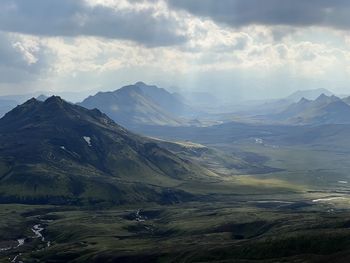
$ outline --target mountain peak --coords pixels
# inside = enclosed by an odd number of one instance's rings
[[[317,97],[315,101],[321,101],[325,100],[329,98],[326,94],[322,93],[321,95]]]
[[[319,97],[324,97],[322,98],[330,97],[328,96],[324,93],[322,93],[322,95],[321,93]]]
[[[303,104],[308,103],[311,101],[309,100],[304,97],[302,97],[298,103],[299,104]]]
[[[328,96],[334,95],[329,90],[322,88],[318,88],[320,89],[304,90],[299,90],[287,97],[287,99],[295,102],[299,101],[303,97],[309,100],[314,100],[318,98],[321,94],[325,94],[323,95]]]
[[[63,111],[66,107],[67,102],[64,101],[61,97],[57,96],[51,96],[43,102],[43,106],[49,111]]]
[[[132,92],[142,93],[142,91],[140,87],[136,85],[127,85],[129,86],[125,86],[115,91],[114,93],[126,94],[130,94],[128,93]]]
[[[141,87],[148,86],[148,85],[141,81],[137,82],[133,85]]]
[[[334,102],[340,100],[340,98],[338,98],[338,97],[334,95],[328,96],[326,94],[322,93],[315,101],[315,102],[324,103],[329,102],[327,103]]]
[[[33,97],[33,98],[30,99],[23,103],[24,104],[19,105],[15,108],[12,110],[19,110],[23,111],[25,109],[31,108],[36,106],[42,103],[42,102]]]
[[[38,106],[43,103],[39,101],[33,97],[22,104],[14,108],[5,114],[3,118],[13,118],[14,116],[17,118],[20,116],[27,114],[27,113],[32,111],[38,107]]]
[[[38,104],[39,101],[35,98],[34,97],[28,100],[24,103],[23,102],[22,106],[27,105]]]
[[[36,98],[38,101],[42,101],[43,102],[47,100],[49,98],[45,95],[42,94],[40,95]]]
[[[155,85],[149,85],[145,83],[140,81],[140,82],[135,83],[134,86],[136,86],[142,90],[143,92],[148,93],[150,92],[155,93],[155,92],[158,93],[160,92],[165,93],[169,93],[170,95],[169,91],[166,90]]]
[[[64,100],[59,96],[52,96],[48,98],[45,100],[45,103],[60,103],[60,104],[64,102]]]

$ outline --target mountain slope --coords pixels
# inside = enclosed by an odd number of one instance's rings
[[[214,174],[209,171],[180,158],[168,151],[161,148],[151,140],[133,134],[116,124],[104,114],[97,110],[88,110],[79,106],[69,104],[58,97],[52,97],[43,102],[32,99],[21,105],[5,115],[0,121],[0,201],[19,201],[29,203],[82,203],[109,202],[118,203],[148,201],[172,201],[189,195],[173,187],[187,180],[200,180]]]
[[[84,107],[90,109],[96,108],[107,114],[111,118],[115,121],[127,127],[132,127],[136,125],[163,125],[176,126],[184,124],[184,121],[181,117],[183,112],[187,111],[189,107],[182,103],[178,96],[170,93],[163,89],[160,89],[155,86],[149,86],[141,82],[134,85],[127,86],[112,92],[100,92],[93,96],[89,97],[79,104]]]
[[[188,105],[184,102],[186,100],[182,96],[176,93],[171,93],[164,89],[153,85],[147,85],[142,82],[138,82],[134,85],[141,89],[145,96],[149,98],[158,105],[164,110],[174,115],[174,116],[187,117],[194,115],[194,110]]]
[[[342,99],[346,104],[350,105],[350,96],[346,97]]]

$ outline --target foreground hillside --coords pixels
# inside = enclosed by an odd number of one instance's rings
[[[179,157],[167,150],[161,148],[151,140],[135,135],[116,124],[104,114],[97,110],[88,110],[81,107],[69,104],[58,97],[52,97],[43,102],[32,99],[8,113],[0,120],[0,202],[9,202],[70,204],[107,202],[118,203],[128,203],[140,201],[172,202],[172,199],[190,198],[190,195],[176,189],[176,185],[183,181],[200,180],[215,174]]]

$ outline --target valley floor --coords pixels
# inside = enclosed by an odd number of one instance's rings
[[[143,205],[88,209],[80,207],[0,205],[0,262],[178,262],[349,262],[350,258],[350,212],[347,208],[350,200],[345,196],[334,194],[307,193],[276,196],[258,195],[234,196],[213,202],[199,202],[185,203],[166,206],[147,204]]]

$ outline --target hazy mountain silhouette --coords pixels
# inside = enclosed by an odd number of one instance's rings
[[[280,121],[296,124],[346,124],[350,123],[350,106],[343,101],[339,98],[335,96],[326,96],[325,94],[321,94],[317,99],[313,101],[302,98],[299,102],[292,104],[286,109],[279,113],[273,116],[273,119]]]
[[[164,89],[161,89],[155,86],[149,86],[141,82],[139,82],[134,85],[127,86],[112,92],[100,92],[93,96],[89,97],[79,104],[80,105],[89,109],[97,108],[106,114],[115,121],[125,126],[130,127],[137,125],[163,125],[176,126],[185,124],[185,120],[181,118],[187,114],[185,113],[190,111],[190,107],[185,104],[181,101],[181,97],[177,94],[172,94]]]

